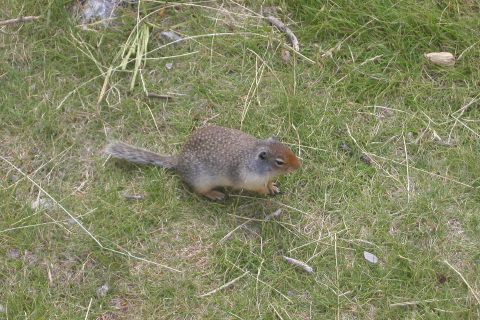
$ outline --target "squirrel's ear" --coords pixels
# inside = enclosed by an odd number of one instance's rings
[[[268,154],[264,151],[260,152],[258,156],[259,156],[259,158],[263,160],[266,159],[267,155]]]
[[[268,139],[268,140],[277,141],[278,141],[277,137],[274,135],[273,135],[269,138]]]

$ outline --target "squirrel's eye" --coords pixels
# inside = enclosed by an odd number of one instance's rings
[[[276,159],[275,161],[277,165],[281,166],[284,165],[284,161],[280,160],[281,159]]]

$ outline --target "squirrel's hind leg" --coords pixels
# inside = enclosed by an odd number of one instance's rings
[[[204,195],[206,197],[212,200],[223,200],[227,197],[226,196],[224,193],[214,190],[210,187],[202,186],[204,187],[195,187],[194,185],[194,191],[198,194]]]
[[[227,196],[223,193],[212,189],[221,186],[228,186],[230,185],[229,181],[221,178],[222,177],[213,176],[205,174],[197,175],[194,179],[184,180],[193,187],[194,191],[198,194],[204,195],[206,197],[212,200],[224,200]]]
[[[205,196],[212,200],[224,200],[226,197],[227,196],[223,193],[215,190],[211,190],[205,193],[201,193]]]
[[[214,190],[211,189],[206,191],[201,189],[194,189],[195,192],[199,194],[203,195],[208,198],[212,200],[223,200],[227,197],[226,196],[224,193]]]

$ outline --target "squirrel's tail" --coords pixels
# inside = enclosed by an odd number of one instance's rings
[[[176,167],[178,161],[177,157],[169,155],[162,155],[140,148],[135,147],[119,141],[113,141],[105,147],[105,152],[117,158],[123,159],[129,161],[137,163],[146,164],[150,164],[159,165],[167,167],[172,168]]]

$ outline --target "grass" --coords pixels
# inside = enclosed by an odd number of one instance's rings
[[[299,38],[301,53],[282,63],[281,52],[289,46],[285,36],[262,20],[259,1],[219,1],[167,3],[148,1],[121,9],[111,25],[89,24],[81,28],[71,14],[75,1],[10,1],[0,9],[1,20],[30,15],[43,15],[41,20],[2,27],[0,37],[4,58],[0,62],[0,140],[0,210],[2,217],[0,224],[0,312],[8,319],[478,319],[480,314],[480,254],[479,98],[480,70],[478,3],[470,0],[425,2],[397,1],[268,1]],[[302,158],[302,169],[279,179],[284,194],[274,199],[231,189],[227,201],[211,202],[196,195],[169,170],[108,159],[101,151],[108,139],[117,139],[163,153],[175,154],[193,128],[207,122],[238,128],[261,138],[276,135]],[[457,56],[456,67],[433,65],[422,54],[447,50]],[[160,31],[172,28],[186,40],[167,45],[158,38]],[[285,255],[308,263],[315,271],[311,275],[282,260]],[[146,92],[175,96],[169,101],[147,98]],[[369,263],[364,257],[365,250],[378,256],[378,264]],[[266,222],[264,217],[282,207],[281,216]],[[123,195],[140,195],[142,200],[128,199]]]

